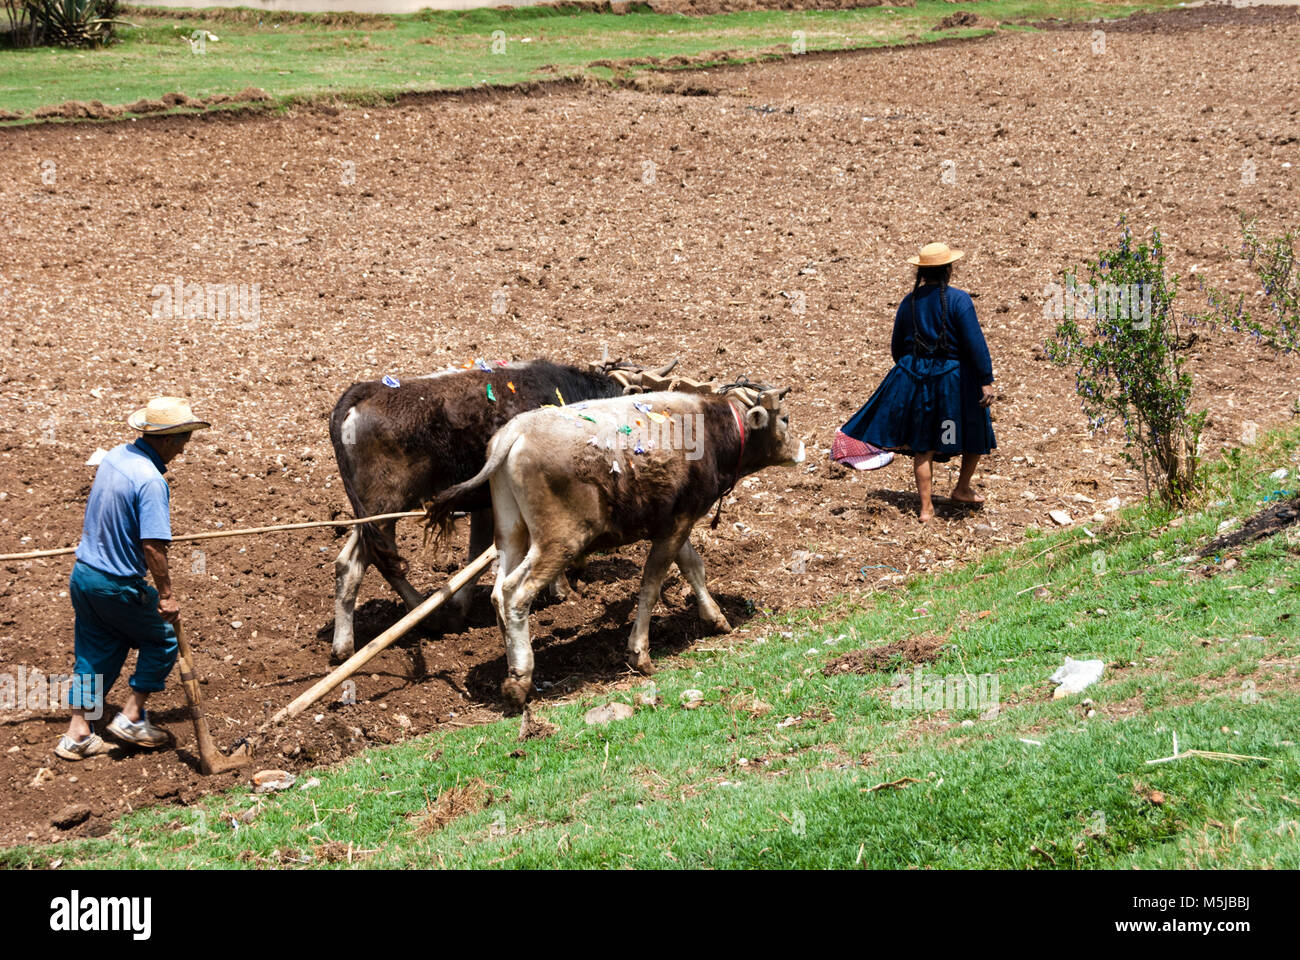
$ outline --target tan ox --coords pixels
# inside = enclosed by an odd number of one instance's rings
[[[508,674],[502,686],[503,697],[515,707],[522,707],[531,688],[534,662],[528,631],[529,610],[538,592],[583,555],[647,539],[651,541],[628,647],[628,661],[642,673],[653,672],[648,650],[649,620],[670,565],[675,561],[694,592],[701,619],[722,633],[731,627],[706,588],[703,561],[687,540],[692,526],[744,476],[768,466],[802,462],[805,445],[792,436],[780,392],[745,387],[719,395],[653,393],[540,409],[519,415],[492,436],[484,468],[472,479],[448,489],[430,504],[430,518],[441,524],[486,481],[490,484],[499,566],[492,599],[506,643]]]

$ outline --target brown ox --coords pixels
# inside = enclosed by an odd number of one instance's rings
[[[692,526],[742,477],[768,466],[803,461],[805,447],[789,432],[789,417],[779,401],[784,392],[739,388],[718,396],[663,392],[601,400],[521,414],[496,433],[489,444],[485,466],[474,478],[447,490],[430,504],[430,519],[441,523],[489,483],[500,562],[492,599],[506,643],[508,670],[502,694],[514,707],[522,707],[532,686],[533,660],[527,617],[538,592],[582,555],[646,539],[652,543],[643,574],[635,621],[628,643],[629,663],[643,673],[653,672],[648,651],[648,623],[670,565],[675,561],[694,592],[701,618],[720,633],[731,627],[706,588],[703,562],[687,539]]]
[[[356,517],[404,511],[416,508],[450,486],[473,476],[483,467],[487,444],[494,432],[516,414],[544,405],[614,396],[633,389],[641,382],[641,369],[614,362],[592,369],[582,369],[540,360],[484,365],[488,369],[453,369],[426,376],[403,378],[392,387],[378,380],[352,384],[339,400],[330,418],[330,434],[343,485]],[[336,561],[336,601],[332,655],[344,659],[354,651],[353,618],[358,591],[367,567],[373,562],[410,608],[423,599],[405,578],[406,565],[398,553],[394,536],[395,520],[360,526],[351,533]],[[460,508],[471,512],[470,557],[477,556],[491,541],[490,498],[485,490],[464,499]],[[461,616],[467,612],[473,585],[459,592],[454,603]],[[649,377],[664,377],[675,365],[675,361]]]

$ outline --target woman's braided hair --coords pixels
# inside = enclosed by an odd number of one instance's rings
[[[919,266],[917,270],[910,302],[913,324],[914,343],[919,344],[921,340],[917,324],[916,307],[916,294],[923,282],[938,284],[941,307],[940,330],[940,342],[934,349],[939,350],[950,346],[948,335],[948,323],[949,309],[946,295],[951,275],[952,266],[950,262],[939,266]]]

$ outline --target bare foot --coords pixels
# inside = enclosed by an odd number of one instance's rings
[[[922,523],[926,523],[934,518],[935,512],[932,505],[926,505],[921,508],[919,515],[919,521]]]
[[[950,498],[955,501],[969,503],[981,503],[985,502],[985,498],[970,487],[963,488],[959,487],[955,487],[952,492]]]

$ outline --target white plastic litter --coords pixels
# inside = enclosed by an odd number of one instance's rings
[[[1284,467],[1276,470],[1269,475],[1270,479],[1277,481],[1287,480],[1288,474],[1288,469]]]
[[[1064,665],[1051,675],[1050,680],[1059,685],[1052,695],[1055,700],[1080,692],[1100,679],[1103,673],[1105,664],[1102,660],[1075,660],[1067,656]]]

